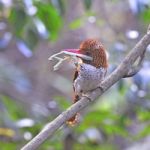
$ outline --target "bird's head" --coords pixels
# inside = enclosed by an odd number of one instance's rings
[[[98,68],[99,67],[107,68],[108,64],[107,63],[107,59],[106,52],[104,48],[100,42],[98,42],[98,40],[93,39],[90,39],[83,41],[80,45],[79,49],[67,49],[63,51],[66,51],[73,54],[82,59],[82,62],[85,63],[90,64]],[[87,59],[90,58],[92,59]]]

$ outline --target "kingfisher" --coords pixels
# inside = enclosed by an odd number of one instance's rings
[[[74,96],[73,103],[75,103],[80,100],[80,98],[88,92],[89,92],[97,88],[102,80],[105,78],[107,72],[108,64],[107,53],[101,42],[100,42],[96,39],[88,39],[82,42],[81,43],[79,49],[65,49],[60,52],[49,57],[49,60],[53,60],[54,58],[58,60],[58,63],[54,66],[54,70],[60,69],[59,68],[63,61],[64,61],[71,58],[73,61],[75,65],[75,70],[73,80],[73,84]],[[79,114],[80,113],[77,113],[66,122],[69,125],[74,125],[78,122]],[[68,56],[63,58],[57,56],[61,54],[64,54]]]
[[[70,53],[78,58],[76,62],[75,63],[75,71],[73,80],[73,84],[74,96],[73,103],[75,103],[80,100],[81,97],[88,92],[93,90],[97,88],[102,80],[105,78],[107,71],[108,66],[107,53],[105,49],[102,44],[98,40],[94,39],[87,39],[81,43],[79,49],[67,49],[63,51]],[[80,113],[77,113],[67,121],[67,124],[72,125],[76,124],[78,122],[79,114]],[[87,58],[92,58],[90,59]]]

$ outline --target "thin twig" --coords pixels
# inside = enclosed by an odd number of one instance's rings
[[[20,150],[34,150],[38,148],[43,142],[49,138],[70,118],[79,111],[87,106],[97,98],[100,96],[115,83],[126,75],[127,75],[128,71],[137,59],[138,57],[142,56],[147,47],[150,43],[150,29],[149,29],[142,39],[136,44],[136,45],[125,58],[119,66],[103,81],[101,82],[100,87],[102,87],[103,90],[100,89],[102,88],[98,88],[87,94],[88,98],[86,97],[82,97],[78,102],[74,104],[65,111],[63,112],[57,117],[52,121],[46,125],[40,133],[36,136]]]
[[[142,67],[143,62],[144,60],[146,49],[145,50],[142,55],[137,58],[138,60],[137,65],[135,66],[133,65],[129,70],[125,76],[122,78],[126,78],[131,77],[138,73]]]

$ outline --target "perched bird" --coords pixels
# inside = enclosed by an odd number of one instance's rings
[[[75,56],[77,56],[78,60],[79,61],[75,62],[76,69],[74,75],[73,81],[74,97],[73,103],[75,103],[79,100],[81,96],[94,89],[98,87],[100,83],[104,78],[107,72],[108,64],[106,53],[106,51],[101,43],[94,39],[89,39],[84,41],[80,44],[80,45],[79,49],[68,49],[64,50],[64,51],[75,54],[79,54]],[[78,121],[78,114],[75,115],[67,121],[67,124],[72,125],[76,124]],[[93,58],[91,59],[86,59],[85,60],[86,56]]]

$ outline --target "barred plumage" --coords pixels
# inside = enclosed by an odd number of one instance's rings
[[[78,101],[82,95],[96,88],[104,78],[106,74],[108,65],[108,63],[105,49],[104,48],[101,43],[94,39],[89,39],[81,43],[78,53],[93,57],[91,61],[80,58],[82,61],[83,62],[78,64],[75,72],[74,83],[73,85],[75,94],[74,103]],[[72,125],[76,123],[77,121],[77,114],[71,118],[67,121],[67,123]]]

